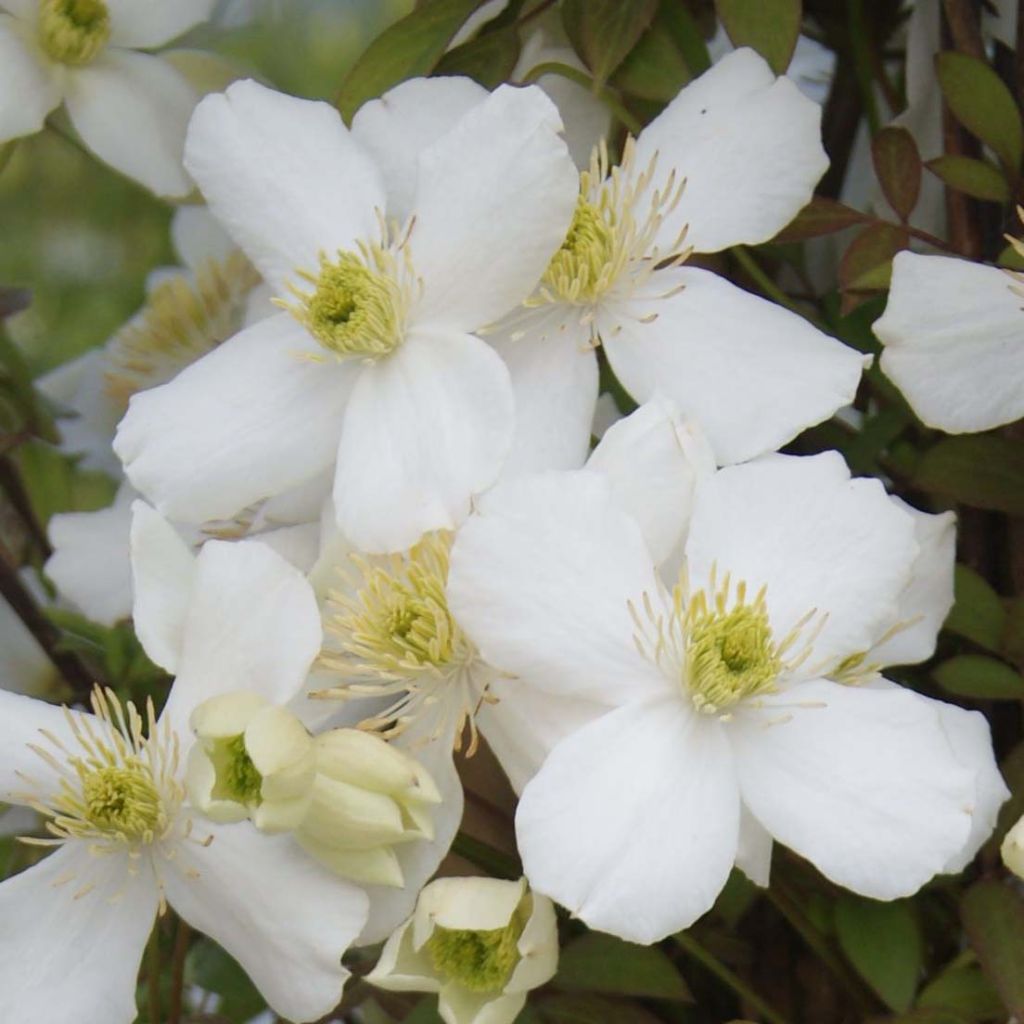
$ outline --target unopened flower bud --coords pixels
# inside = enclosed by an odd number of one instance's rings
[[[1024,880],[1024,817],[1022,817],[1005,836],[1001,846],[1001,856],[1006,867],[1020,878]]]

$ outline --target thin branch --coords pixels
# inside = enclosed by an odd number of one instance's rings
[[[11,505],[18,515],[43,558],[48,558],[52,551],[46,532],[34,510],[30,497],[14,464],[6,455],[0,456],[0,487],[6,495]]]

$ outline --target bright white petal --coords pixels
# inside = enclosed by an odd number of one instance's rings
[[[85,843],[74,842],[53,853],[42,862],[0,883],[0,919],[8,950],[0,962],[0,973],[5,1021],[42,1024],[129,1024],[137,1018],[136,989],[141,958],[156,915],[159,892],[147,862],[143,859],[130,870],[127,855],[96,856]]]
[[[168,43],[199,23],[208,20],[217,0],[174,0],[173,4],[162,0],[106,0],[111,22],[111,45],[147,49]]]
[[[60,103],[61,93],[58,78],[31,38],[32,26],[6,14],[0,14],[0,144],[41,130],[47,114]]]
[[[736,866],[755,884],[763,888],[769,887],[773,842],[772,835],[756,820],[744,804],[741,810]]]
[[[196,559],[195,578],[186,614],[178,674],[165,708],[180,731],[195,705],[218,694],[242,689],[260,694],[273,703],[284,704],[297,694],[319,649],[322,637],[320,618],[313,591],[302,574],[264,544],[254,540],[235,542],[208,541]]]
[[[292,565],[304,573],[310,572],[318,558],[320,547],[320,523],[308,523],[271,529],[258,534],[253,537],[272,549]]]
[[[829,164],[821,143],[821,107],[804,96],[788,78],[776,78],[764,59],[746,47],[728,55],[684,89],[661,114],[642,131],[637,141],[635,173],[642,173],[657,153],[656,172],[648,191],[664,187],[670,173],[675,172],[675,183],[686,182],[679,205],[664,225],[657,241],[663,246],[671,245],[683,224],[689,225],[686,242],[698,252],[714,252],[740,243],[757,244],[772,238],[808,201]]]
[[[578,174],[558,131],[562,125],[556,108],[537,87],[519,88],[503,85],[463,117],[455,128],[421,153],[410,245],[416,270],[423,280],[424,294],[415,315],[420,323],[457,330],[472,330],[498,319],[527,297],[541,277],[570,224],[578,192]]]
[[[775,838],[809,860],[829,879],[862,895],[888,900],[912,894],[943,867],[967,842],[975,793],[974,773],[958,762],[934,704],[909,690],[851,687],[820,680],[799,685],[782,696],[763,698],[761,708],[741,711],[727,727],[735,756],[743,799],[753,814]]]
[[[921,420],[931,427],[953,433],[976,432],[1012,422],[1024,416],[1024,315],[1019,285],[1003,270],[948,257],[900,253],[894,261],[892,285],[885,313],[873,326],[884,347],[880,366],[903,393]]]
[[[176,210],[171,222],[171,232],[172,244],[182,263],[195,272],[208,260],[225,260],[236,247],[209,209],[203,206],[182,206]]]
[[[294,276],[299,268],[316,273],[319,254],[353,249],[357,240],[375,238],[379,233],[375,210],[384,211],[384,187],[373,161],[352,138],[335,109],[325,103],[299,99],[275,92],[249,80],[231,85],[225,93],[209,96],[198,105],[187,134],[186,163],[213,211],[279,295],[285,294],[286,282],[302,283]]]
[[[366,551],[396,551],[411,547],[423,532],[456,527],[468,513],[472,496],[486,489],[497,477],[512,440],[514,410],[508,372],[496,352],[471,335],[417,332],[410,335],[393,355],[365,368],[353,390],[342,430],[334,488],[338,524],[353,544]]]
[[[893,501],[913,518],[919,551],[911,570],[911,580],[899,598],[896,630],[871,651],[866,660],[870,664],[884,666],[917,663],[927,660],[934,652],[939,631],[954,602],[953,584],[955,563],[956,519],[952,511],[936,515],[922,512],[894,497]]]
[[[589,447],[599,381],[598,364],[590,341],[589,330],[566,318],[562,309],[555,307],[549,311],[541,311],[524,324],[515,313],[516,325],[513,329],[485,336],[508,366],[515,399],[516,430],[512,449],[502,471],[503,479],[550,469],[575,469],[583,466]]]
[[[478,512],[460,529],[452,549],[447,594],[450,609],[490,666],[522,676],[529,684],[557,695],[617,703],[631,695],[662,691],[669,684],[637,650],[634,641],[635,625],[627,603],[642,605],[645,595],[658,600],[658,585],[639,526],[613,503],[608,482],[596,474],[578,471],[525,478],[500,485],[481,499]]]
[[[731,754],[719,723],[689,713],[681,699],[669,698],[621,707],[590,724],[560,743],[522,794],[516,818],[517,836],[526,875],[533,888],[566,907],[590,927],[636,942],[651,943],[688,926],[712,906],[736,859],[740,808]]]
[[[663,563],[684,539],[688,527],[696,484],[714,473],[716,464],[709,445],[697,423],[683,420],[672,402],[657,395],[632,414],[609,427],[587,463],[587,469],[604,474],[611,482],[613,498],[640,524],[655,564]]]
[[[156,56],[109,48],[92,63],[68,75],[65,101],[73,125],[87,146],[106,163],[160,195],[176,197],[190,193],[192,185],[182,165],[186,126],[199,97],[184,77],[167,63]]]
[[[134,395],[113,444],[133,484],[168,518],[194,523],[230,517],[251,504],[309,481],[333,463],[351,380],[358,367],[328,359],[290,315],[281,314],[247,328],[181,372],[167,384]]]
[[[804,677],[831,671],[842,659],[869,651],[896,619],[896,609],[918,551],[912,518],[889,499],[878,479],[853,479],[838,452],[805,457],[774,456],[721,470],[698,489],[686,550],[692,587],[706,587],[714,573],[720,582],[728,572],[734,584],[744,580],[752,596],[763,586],[775,641],[780,642],[810,613],[815,613],[800,635],[813,640],[811,657],[799,668]],[[799,641],[788,652],[791,658],[803,649]]]
[[[311,1022],[330,1012],[340,999],[349,972],[341,965],[341,956],[358,934],[366,917],[367,897],[359,888],[336,877],[307,856],[289,836],[263,836],[246,822],[217,827],[204,822],[201,829],[214,837],[208,848],[195,843],[182,844],[164,876],[168,902],[189,924],[213,938],[241,965],[273,1009],[280,1015],[296,1022]]]
[[[708,437],[720,464],[742,461],[779,447],[805,428],[824,420],[855,397],[864,360],[860,353],[827,336],[798,315],[743,290],[711,272],[685,267],[655,272],[641,294],[610,309],[600,323],[603,343],[617,377],[634,398],[643,403],[659,391],[674,401],[684,416],[697,420]]]
[[[191,550],[171,524],[144,502],[136,501],[131,507],[131,572],[134,597],[133,625],[139,639],[151,660],[173,674],[177,671],[182,650],[184,629],[196,575],[196,560]]]
[[[60,595],[70,601],[89,619],[108,626],[132,614],[132,579],[128,543],[131,515],[132,489],[124,486],[111,506],[91,512],[63,513],[51,517],[47,530],[53,551],[44,568],[45,573],[55,584]]]
[[[403,223],[412,211],[418,175],[419,156],[429,146],[453,128],[466,113],[487,99],[488,91],[468,77],[439,77],[408,79],[380,97],[363,104],[352,120],[351,135],[375,160],[383,178],[387,196],[387,214],[391,218]]]

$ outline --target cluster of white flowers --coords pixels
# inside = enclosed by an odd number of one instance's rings
[[[103,159],[170,195],[198,186],[210,210],[180,213],[176,234],[185,269],[156,275],[144,310],[99,351],[46,385],[81,414],[68,447],[125,476],[113,509],[55,518],[49,577],[89,616],[109,623],[130,615],[148,657],[175,678],[162,709],[134,707],[97,688],[91,713],[0,690],[0,798],[42,814],[51,855],[0,885],[0,918],[19,955],[0,957],[0,990],[10,1020],[126,1024],[134,1019],[137,970],[155,918],[167,906],[229,950],[281,1016],[307,1022],[329,1013],[342,994],[346,948],[387,940],[370,982],[389,989],[434,992],[448,1024],[508,1024],[557,966],[556,903],[594,928],[647,944],[687,927],[711,907],[734,867],[767,886],[774,842],[790,847],[836,883],[876,900],[902,897],[974,858],[1006,797],[984,718],[886,681],[884,667],[927,660],[952,601],[954,517],[920,512],[849,472],[840,455],[781,456],[776,449],[852,401],[866,360],[804,319],[698,266],[700,255],[769,240],[807,203],[826,168],[817,106],[749,49],[734,50],[688,87],[613,160],[603,139],[581,171],[567,148],[560,110],[537,85],[487,90],[465,78],[411,79],[362,107],[348,128],[334,109],[243,80],[197,103],[179,168],[171,130],[198,98],[164,59],[131,49],[161,45],[209,14],[212,0],[145,5],[112,0],[1,0],[0,73],[39,102],[0,111],[0,140],[35,130],[62,99],[79,134]],[[929,423],[962,431],[1020,417],[1023,371],[989,378],[986,421],[944,393],[942,355],[997,365],[1021,302],[1000,271],[910,254],[898,257],[891,304],[878,326],[888,371]],[[483,736],[519,795],[515,826],[525,879],[431,879],[459,829],[463,795],[452,752],[472,753]],[[602,359],[638,406],[592,445]],[[992,336],[960,345],[958,302],[984,304]],[[175,106],[174,118],[149,113],[147,96]]]

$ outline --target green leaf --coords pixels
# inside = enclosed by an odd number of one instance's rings
[[[948,968],[930,983],[922,992],[918,1000],[918,1006],[925,1008],[944,1009],[957,1011],[973,1022],[993,1019],[1001,1015],[1002,1003],[992,986],[978,967],[974,966]]]
[[[658,0],[630,0],[629,4],[618,0],[564,0],[562,7],[563,24],[576,51],[590,70],[596,85],[603,85],[626,57],[652,23],[658,8]]]
[[[696,74],[689,66],[675,39],[667,17],[670,6],[662,2],[658,15],[615,72],[611,83],[618,89],[633,96],[659,102],[669,102]]]
[[[438,1012],[438,997],[433,994],[422,999],[408,1015],[403,1018],[403,1024],[444,1024]]]
[[[1006,614],[1000,597],[984,578],[966,565],[957,564],[955,568],[954,584],[955,602],[944,624],[945,629],[965,638],[990,651],[997,652],[1001,651]]]
[[[561,953],[558,970],[552,985],[566,991],[584,991],[690,1002],[692,997],[686,984],[667,955],[657,947],[639,946],[602,933],[592,932],[570,943]]]
[[[660,1024],[659,1019],[636,1003],[613,1000],[591,995],[576,994],[568,995],[557,994],[546,997],[536,1006],[543,1020],[549,1024]]]
[[[1011,792],[1011,797],[1000,808],[995,830],[984,846],[984,856],[998,859],[1000,845],[1004,836],[1024,814],[1024,740],[1015,746],[999,765],[999,770]]]
[[[1012,888],[994,881],[985,880],[977,883],[968,890],[961,903],[961,916],[968,939],[976,954],[983,970],[994,986],[1009,1013],[1019,1018],[1024,1017],[1024,902]]]
[[[944,690],[955,695],[979,699],[1024,699],[1024,679],[1018,673],[1001,661],[982,655],[967,654],[955,657],[937,666],[933,671],[933,677]]]
[[[907,235],[901,228],[888,223],[876,222],[868,227],[858,235],[844,253],[839,269],[839,279],[843,292],[858,292],[884,289],[888,287],[892,271],[892,261],[895,254],[907,245]]]
[[[410,78],[427,75],[437,66],[452,38],[474,10],[481,5],[482,0],[423,0],[411,13],[391,26],[374,40],[348,73],[341,88],[336,105],[347,123],[363,103],[382,94],[394,86]]]
[[[901,127],[885,127],[872,138],[872,157],[876,175],[887,200],[902,221],[906,221],[917,204],[921,186],[922,164],[916,143],[909,131]]]
[[[844,894],[836,904],[835,919],[838,940],[846,956],[868,984],[892,1010],[907,1011],[912,1004],[922,966],[923,955],[920,929],[911,904],[907,901],[878,902]]]
[[[193,945],[187,958],[187,976],[190,982],[222,997],[217,1011],[224,1019],[243,1022],[266,1008],[266,1003],[241,967],[219,946],[210,940],[202,939]]]
[[[776,74],[783,75],[788,67],[797,43],[802,15],[800,0],[715,0],[716,11],[732,43],[737,47],[749,46],[763,56]]]
[[[946,437],[924,454],[918,466],[914,478],[914,485],[920,489],[976,507],[1024,517],[1024,446],[1007,438],[991,434]]]
[[[969,131],[996,153],[1011,178],[1016,178],[1024,148],[1024,133],[1019,110],[1009,90],[992,68],[982,60],[962,53],[944,52],[936,56],[936,69],[942,93],[954,117]]]
[[[772,241],[776,243],[786,243],[797,242],[838,232],[855,225],[866,223],[870,220],[868,216],[837,201],[816,195]]]
[[[487,32],[447,52],[436,66],[435,73],[439,75],[462,75],[472,78],[488,89],[493,89],[510,77],[519,58],[521,47],[517,30],[511,26],[497,31]]]
[[[1001,172],[987,161],[964,156],[947,154],[927,162],[925,166],[951,188],[975,198],[1003,203],[1008,202],[1010,198],[1010,189]]]

